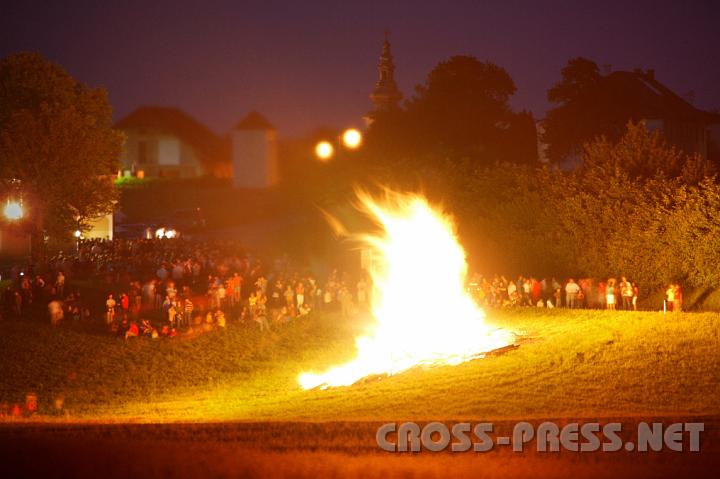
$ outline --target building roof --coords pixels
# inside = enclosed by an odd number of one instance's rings
[[[636,70],[631,72],[619,71],[613,72],[601,79],[595,94],[599,95],[603,103],[615,105],[627,111],[632,111],[637,118],[650,119],[668,119],[694,122],[715,123],[720,119],[717,115],[698,109],[655,79],[654,70],[643,71]]]
[[[135,129],[170,134],[183,140],[194,149],[203,163],[207,165],[222,162],[222,140],[204,125],[180,109],[171,107],[144,106],[137,109],[116,123],[114,127],[124,130]]]
[[[239,122],[232,128],[235,130],[275,130],[275,128],[263,115],[256,111],[252,111],[247,115]]]

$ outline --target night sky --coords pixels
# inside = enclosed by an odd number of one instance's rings
[[[376,67],[385,29],[390,29],[398,83],[407,98],[435,64],[454,54],[467,54],[495,62],[509,71],[519,89],[511,102],[516,109],[528,109],[539,119],[548,107],[545,92],[559,77],[559,71],[569,58],[582,55],[614,69],[655,68],[656,78],[682,96],[693,90],[697,107],[708,109],[720,108],[720,1],[503,1],[408,2],[342,1],[147,1],[107,0],[80,2],[5,1],[0,9],[0,56],[24,50],[36,50],[65,67],[76,78],[91,85],[107,87],[117,120],[142,104],[178,106],[222,134],[250,110],[258,109],[277,125],[284,136],[305,134],[319,126],[339,127],[362,124],[361,116],[371,108],[368,96],[376,79]]]

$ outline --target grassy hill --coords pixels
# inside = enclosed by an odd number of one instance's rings
[[[302,391],[295,381],[300,371],[319,370],[354,357],[354,337],[360,329],[362,320],[343,320],[332,314],[312,316],[279,326],[266,336],[254,329],[231,324],[226,331],[215,331],[193,338],[121,340],[80,324],[56,329],[38,322],[0,321],[0,402],[21,403],[27,391],[38,393],[41,414],[53,416],[53,400],[60,395],[66,402],[61,418],[80,419],[157,421],[230,420],[355,420],[449,418],[577,417],[623,415],[720,414],[720,315],[713,313],[663,314],[592,311],[530,310],[488,312],[492,322],[532,338],[510,353],[447,367],[419,368],[402,374],[349,387],[322,391]]]

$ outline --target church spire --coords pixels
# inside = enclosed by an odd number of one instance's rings
[[[402,95],[398,88],[394,78],[394,73],[395,67],[391,51],[391,47],[388,38],[389,34],[386,30],[382,53],[378,65],[378,80],[373,91],[370,96],[376,111],[392,109],[397,106],[402,97]]]

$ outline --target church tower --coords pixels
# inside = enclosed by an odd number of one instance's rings
[[[378,73],[379,77],[374,89],[370,96],[374,106],[374,111],[380,111],[392,109],[397,107],[402,95],[398,88],[394,78],[394,73],[395,67],[388,39],[388,34],[386,33],[381,56],[378,65]]]

